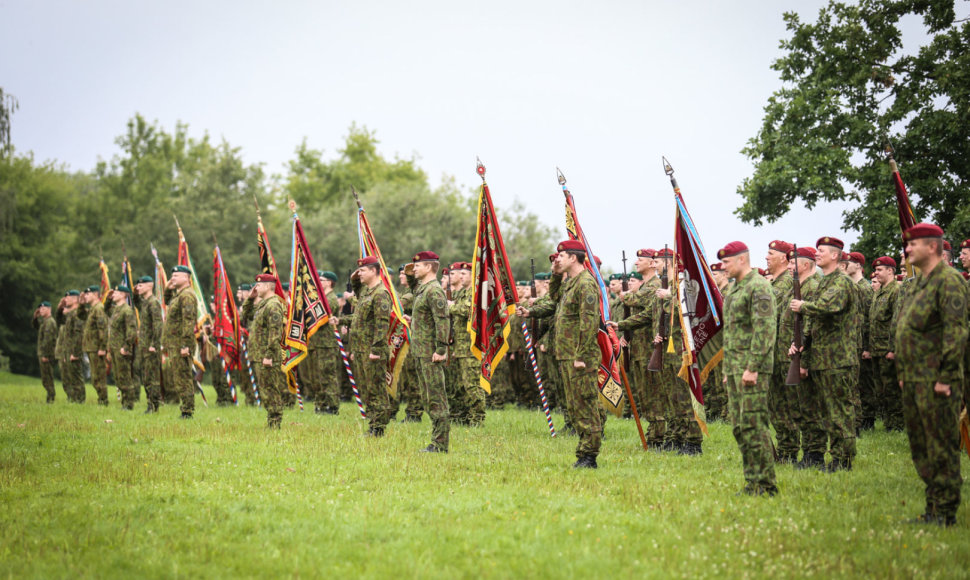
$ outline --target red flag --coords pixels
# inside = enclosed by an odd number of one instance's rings
[[[258,226],[258,246],[261,264],[261,273],[267,274],[271,274],[276,277],[276,283],[275,292],[286,304],[289,298],[283,291],[281,281],[275,261],[271,249],[268,237],[259,214],[257,214]]]
[[[378,258],[380,265],[380,275],[382,284],[392,299],[392,309],[389,319],[389,327],[387,339],[390,349],[385,376],[387,390],[391,396],[397,398],[398,380],[409,350],[409,325],[405,319],[398,295],[393,282],[388,275],[388,271],[365,213],[358,199],[358,232],[361,257],[373,256]]]
[[[912,207],[910,203],[906,187],[902,180],[897,164],[893,156],[893,149],[887,145],[886,151],[889,158],[889,162],[892,172],[892,179],[895,190],[897,207],[901,230],[901,234],[915,225],[916,221]],[[914,268],[907,263],[907,268],[910,277],[915,275]]]
[[[108,273],[108,268],[102,256],[99,264],[100,276],[100,297],[102,304],[106,303],[111,288]]]
[[[214,290],[213,339],[220,348],[219,351],[226,364],[225,369],[229,371],[239,369],[239,354],[240,330],[238,313],[230,282],[222,259],[220,249],[217,244],[213,252],[214,258],[213,268]]]
[[[581,241],[586,249],[585,267],[594,277],[600,290],[600,305],[601,321],[597,338],[601,354],[600,367],[598,371],[598,386],[600,390],[600,400],[606,409],[618,416],[622,413],[623,389],[620,382],[619,357],[621,352],[618,339],[614,329],[605,325],[610,318],[608,293],[604,282],[595,261],[595,256],[579,224],[571,193],[567,187],[565,177],[559,172],[559,180],[566,198],[566,228],[570,239]]]
[[[188,245],[180,226],[176,220],[179,238],[178,251],[178,265],[187,267],[191,272],[190,280],[191,286],[197,302],[197,317],[196,334],[198,334],[209,318],[207,302],[204,296],[193,264],[189,252]]]
[[[163,265],[158,256],[157,250],[152,242],[151,247],[151,251],[155,261],[155,277],[154,294],[160,305],[163,320],[165,319],[167,311],[167,306],[164,300],[164,291],[167,284],[167,275]]]
[[[294,210],[293,219],[292,267],[291,271],[289,303],[284,335],[285,358],[283,364],[283,369],[287,374],[307,356],[308,342],[315,332],[327,325],[331,314],[325,294],[320,284],[318,273],[310,252],[299,218]]]
[[[480,362],[480,385],[486,392],[491,393],[490,386],[495,369],[508,350],[508,336],[511,329],[509,321],[514,312],[518,299],[516,287],[485,176],[485,169],[479,160],[477,170],[482,179],[478,205],[478,220],[476,238],[476,247],[472,268],[472,312],[467,326],[471,336],[471,351]]]

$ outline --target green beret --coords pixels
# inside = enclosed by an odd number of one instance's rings
[[[319,271],[319,276],[333,282],[337,282],[337,276],[334,272],[330,271]]]
[[[90,285],[92,286],[88,286],[85,290],[85,292],[89,292],[100,293],[100,286],[98,285]]]
[[[642,281],[642,275],[638,272],[633,272],[629,274],[629,278],[634,278]]]
[[[551,278],[551,273],[547,272],[538,272],[535,276],[536,280],[540,280],[544,281],[552,279]]]
[[[618,280],[622,281],[623,279],[623,274],[621,273],[615,273],[610,275],[608,279],[609,281]]]
[[[50,302],[46,301],[42,301],[39,306],[40,307],[49,307],[51,306]]]
[[[290,287],[290,284],[287,282],[283,282],[281,285],[283,290],[286,291],[288,291]]]
[[[398,270],[399,273],[404,271],[406,264],[401,264]]]
[[[239,290],[242,291],[249,291],[253,288],[252,287],[249,283],[244,283],[239,286]]]
[[[79,296],[81,291],[74,289],[70,290],[68,290],[65,294],[65,296]]]
[[[177,273],[184,273],[190,275],[191,275],[191,270],[186,266],[179,265],[174,267],[173,267],[171,271],[172,274]]]
[[[141,277],[136,280],[136,284],[145,283],[154,283],[154,281],[153,277],[149,276],[146,275]]]
[[[123,284],[119,284],[113,289],[116,291],[127,293],[127,294],[131,294],[131,290],[127,286]]]

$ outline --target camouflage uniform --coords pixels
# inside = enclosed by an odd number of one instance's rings
[[[853,401],[853,380],[857,373],[858,361],[858,338],[852,328],[853,317],[856,311],[856,292],[850,279],[840,270],[836,268],[832,273],[822,276],[816,291],[816,297],[802,305],[802,312],[808,315],[809,330],[806,334],[811,338],[811,348],[808,352],[808,367],[825,407],[824,424],[830,442],[833,464],[832,468],[850,469],[856,453],[855,423]]]
[[[180,409],[183,416],[191,416],[194,412],[195,401],[194,374],[192,352],[196,345],[195,331],[198,309],[196,297],[190,286],[186,286],[167,299],[167,315],[162,328],[162,349],[165,361],[163,371],[165,375],[164,381],[167,390],[173,390],[178,393],[180,400]],[[188,356],[180,353],[186,347],[189,351]]]
[[[875,387],[875,397],[877,404],[877,412],[887,430],[902,431],[904,426],[901,403],[901,393],[898,382],[895,360],[885,358],[887,354],[895,351],[895,315],[899,291],[899,284],[893,279],[889,284],[881,287],[872,300],[869,315],[869,350],[872,358]]]
[[[56,316],[59,329],[58,339],[55,349],[58,357],[63,387],[69,402],[84,403],[86,399],[86,393],[83,375],[83,322],[79,316],[79,310],[75,308],[69,312],[58,311]],[[73,355],[74,360],[70,360]]]
[[[440,285],[433,279],[425,283],[420,283],[412,276],[407,276],[414,298],[412,307],[410,356],[414,361],[422,392],[423,407],[428,413],[432,422],[432,437],[431,446],[438,451],[448,452],[450,432],[449,410],[445,387],[444,364],[432,361],[432,354],[445,355],[447,350],[448,332],[448,313],[446,297]]]
[[[538,317],[554,316],[556,331],[554,342],[555,354],[564,388],[566,404],[572,425],[580,436],[575,455],[581,460],[587,458],[595,461],[601,446],[603,427],[603,419],[599,400],[598,375],[600,352],[597,341],[600,321],[599,288],[589,271],[585,269],[576,276],[563,281],[560,274],[553,275],[553,285],[562,287],[550,291],[550,300],[536,302],[530,310],[530,315]],[[585,362],[585,368],[574,368],[575,361]]]
[[[398,399],[406,404],[404,422],[420,422],[424,410],[419,380],[417,374],[414,358],[410,353],[410,345],[409,352],[404,361],[398,384]],[[402,311],[409,312],[414,300],[414,295],[407,289],[399,295]]]
[[[934,269],[918,276],[905,296],[900,297],[901,304],[896,331],[896,355],[898,376],[902,384],[902,407],[913,461],[917,472],[926,485],[926,516],[953,519],[959,506],[962,480],[960,472],[960,448],[958,418],[962,401],[963,353],[968,337],[967,322],[967,288],[959,273],[941,261]],[[949,396],[937,395],[934,390],[935,383],[949,384],[951,391]]]
[[[857,418],[857,426],[871,429],[877,414],[879,403],[875,387],[875,362],[871,357],[871,326],[869,321],[871,305],[874,298],[874,292],[870,281],[864,277],[855,283],[860,301],[862,330],[861,331],[861,339],[859,385],[860,405]],[[870,359],[864,359],[861,355],[862,351],[870,351]]]
[[[378,436],[383,435],[386,426],[390,420],[390,403],[387,388],[387,367],[390,350],[388,342],[389,322],[393,304],[390,296],[383,284],[379,283],[372,288],[360,285],[355,290],[357,301],[354,313],[344,318],[350,321],[350,330],[349,349],[352,356],[356,382],[365,406],[371,433]],[[371,354],[379,356],[376,360],[369,359]]]
[[[471,336],[468,330],[468,322],[472,307],[472,289],[463,287],[454,295],[454,303],[450,311],[454,339],[451,350],[452,366],[456,367],[456,399],[460,401],[461,414],[457,416],[452,412],[452,417],[463,423],[478,427],[484,423],[486,414],[485,403],[486,394],[481,385],[479,377],[480,363],[471,351]],[[516,330],[512,327],[510,335]]]
[[[288,389],[282,366],[284,354],[281,344],[285,322],[285,306],[277,294],[271,294],[254,306],[254,299],[248,298],[244,304],[244,319],[251,312],[252,320],[250,334],[249,352],[256,376],[261,402],[267,413],[267,426],[271,428],[280,428],[283,414],[283,391]],[[268,359],[272,362],[268,365],[262,364],[264,359]]]
[[[47,316],[40,318],[34,318],[31,323],[38,330],[37,345],[37,355],[41,373],[42,385],[46,392],[46,403],[53,403],[55,399],[55,393],[53,366],[56,359],[55,354],[55,349],[58,336],[58,327],[52,316]]]
[[[123,394],[121,404],[124,409],[134,409],[134,400],[132,366],[137,340],[137,326],[134,311],[127,303],[112,304],[109,322],[108,337],[108,351],[111,357],[112,374],[115,384]],[[128,354],[121,354],[122,347]]]
[[[746,493],[777,493],[772,445],[770,433],[768,405],[769,386],[775,366],[773,360],[776,343],[777,317],[775,307],[775,293],[771,284],[754,270],[750,270],[747,275],[736,281],[724,299],[724,348],[723,371],[728,380],[727,387],[733,433],[742,456]],[[745,371],[759,373],[755,385],[745,385],[742,378]]]
[[[793,296],[793,276],[787,270],[770,283],[773,293],[776,317],[776,337],[773,356],[773,368],[770,377],[766,377],[770,382],[768,395],[771,423],[776,431],[778,459],[780,463],[794,463],[797,459],[800,444],[798,425],[799,419],[798,394],[797,387],[785,385],[790,365],[790,361],[787,355],[793,336],[792,332],[781,332],[783,318],[792,314],[788,306]]]
[[[163,323],[161,307],[157,299],[151,295],[147,298],[135,297],[139,315],[138,341],[135,361],[140,379],[140,383],[145,389],[148,411],[156,411],[161,402],[160,382],[161,378],[161,340]],[[154,352],[150,352],[149,348],[155,348]]]
[[[827,447],[827,437],[825,427],[825,405],[812,373],[801,378],[798,385],[789,387],[796,395],[796,407],[798,411],[794,418],[799,432],[803,457],[802,461],[797,466],[801,468],[824,465],[824,457]],[[779,322],[778,333],[787,338],[786,342],[790,348],[794,335],[794,313],[786,303]],[[800,292],[803,300],[810,301],[816,298],[820,276],[814,274],[809,276],[802,276],[800,280]],[[801,358],[801,368],[807,368],[811,347],[807,342]],[[804,337],[809,332],[809,319],[803,315],[802,328]]]
[[[691,395],[687,383],[678,375],[683,362],[683,339],[682,322],[679,316],[674,316],[670,329],[668,340],[664,342],[664,354],[662,368],[659,374],[662,392],[666,400],[666,407],[668,414],[664,445],[666,449],[682,450],[693,452],[700,452],[703,435],[694,416]],[[664,299],[655,299],[654,304],[654,335],[660,335],[661,318],[671,321],[671,300],[677,293],[671,288],[671,295]],[[675,353],[668,353],[667,346],[670,340],[673,344]]]
[[[646,435],[649,448],[658,448],[662,446],[666,428],[664,413],[664,397],[658,375],[647,370],[653,350],[656,292],[660,287],[660,279],[653,275],[649,280],[644,281],[636,293],[628,294],[625,298],[631,309],[631,315],[618,324],[618,329],[622,332],[630,331],[631,337],[630,350],[633,381],[637,388],[634,392],[634,399],[641,417],[649,423]]]
[[[204,350],[210,359],[207,360],[208,368],[211,374],[211,382],[217,395],[216,402],[217,406],[227,406],[232,404],[232,393],[226,373],[225,363],[219,348],[208,336],[204,336],[202,340]]]
[[[107,390],[107,363],[106,359],[107,349],[107,342],[108,320],[100,301],[96,301],[92,304],[80,307],[80,316],[84,319],[83,342],[83,348],[88,356],[92,384],[98,395],[98,405],[108,405]],[[106,355],[99,355],[98,351],[103,351]]]
[[[339,414],[340,395],[339,391],[340,379],[338,372],[344,373],[342,366],[337,364],[340,358],[338,345],[332,327],[326,325],[319,329],[310,339],[308,345],[308,357],[305,365],[300,365],[306,374],[305,382],[308,391],[312,392],[315,400],[315,412],[322,413]],[[332,315],[339,318],[339,303],[336,294],[331,290],[326,293],[326,299],[330,307]]]
[[[540,336],[538,340],[533,336],[534,348],[543,381],[544,387],[550,400],[550,405],[564,413],[564,428],[568,430],[572,427],[565,401],[565,395],[563,383],[561,379],[555,353],[555,317],[553,316],[538,321],[537,328]],[[557,303],[552,303],[554,309]],[[549,299],[545,297],[540,299]]]

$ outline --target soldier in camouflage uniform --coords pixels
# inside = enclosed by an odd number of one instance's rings
[[[196,345],[195,332],[198,310],[197,300],[190,287],[191,270],[184,266],[175,266],[172,271],[166,290],[167,311],[162,331],[163,370],[166,388],[176,390],[180,399],[180,418],[189,420],[193,417],[195,405],[194,375],[192,353]]]
[[[553,266],[554,279],[550,292],[550,300],[558,303],[555,308],[548,302],[535,304],[531,309],[518,308],[517,313],[523,317],[542,317],[555,315],[557,329],[555,349],[570,417],[579,437],[574,468],[596,468],[602,439],[603,421],[599,399],[598,376],[600,353],[597,342],[600,321],[599,290],[596,282],[585,266],[586,255],[584,246],[580,241],[568,240],[560,243],[557,248],[558,255]],[[565,282],[560,281],[565,274],[569,276]]]
[[[853,381],[857,371],[859,356],[857,348],[858,340],[852,326],[856,309],[856,292],[853,284],[838,266],[844,245],[841,240],[828,236],[819,239],[816,245],[816,263],[823,274],[812,300],[791,300],[790,307],[793,311],[806,313],[808,329],[805,334],[811,342],[811,348],[806,350],[808,368],[825,406],[824,424],[829,438],[832,461],[824,470],[828,472],[851,470],[856,451],[855,421],[853,403]]]
[[[748,247],[741,242],[731,242],[717,253],[727,274],[736,282],[724,298],[724,347],[723,371],[727,379],[728,400],[731,408],[732,430],[742,456],[745,485],[742,493],[753,495],[775,495],[777,491],[769,423],[769,386],[775,366],[773,359],[776,346],[777,317],[775,311],[776,291],[768,281],[751,268]],[[770,250],[789,248],[774,246]]]
[[[873,373],[874,364],[870,353],[870,332],[869,315],[874,293],[870,280],[864,276],[865,256],[859,252],[849,252],[849,261],[846,265],[846,273],[854,284],[857,294],[859,309],[858,316],[861,327],[859,332],[860,340],[860,360],[858,386],[859,395],[856,424],[858,431],[873,429],[878,406]]]
[[[799,411],[797,388],[785,384],[790,364],[787,354],[792,338],[791,334],[779,332],[782,317],[787,309],[787,305],[793,297],[793,278],[788,269],[788,254],[794,247],[790,244],[781,240],[770,241],[766,261],[767,269],[773,278],[770,284],[773,292],[776,317],[775,349],[773,355],[773,367],[770,377],[765,377],[769,382],[768,399],[772,425],[776,431],[778,463],[797,463],[800,444],[798,426],[798,415]]]
[[[453,342],[451,346],[452,366],[456,367],[456,390],[462,413],[456,416],[452,411],[452,417],[459,423],[474,426],[480,426],[484,424],[486,414],[485,403],[486,393],[480,385],[478,360],[471,351],[471,336],[468,330],[468,323],[472,308],[471,264],[467,262],[455,262],[451,268],[451,276],[459,281],[459,290],[453,294],[453,303],[450,307],[451,326],[453,335]]]
[[[313,394],[315,405],[315,413],[337,415],[339,411],[340,395],[339,391],[340,379],[338,372],[344,372],[342,366],[338,367],[339,351],[332,325],[319,328],[309,340],[307,360],[300,367],[304,373],[304,383],[308,392]],[[318,271],[319,280],[333,317],[337,318],[341,317],[339,300],[333,289],[338,277],[331,271]]]
[[[885,428],[889,431],[903,431],[901,394],[898,384],[895,361],[895,329],[894,318],[898,296],[898,283],[895,278],[896,274],[896,262],[891,257],[883,256],[873,261],[873,267],[880,287],[873,297],[869,314],[869,348],[867,352],[872,362],[875,387],[876,413],[883,420]]]
[[[100,287],[92,285],[81,295],[82,305],[79,311],[79,315],[84,322],[83,339],[83,348],[88,357],[92,384],[98,395],[98,405],[108,406],[107,389],[107,342],[108,320],[99,296]]]
[[[349,341],[348,345],[356,382],[365,406],[365,410],[369,423],[369,436],[382,437],[390,419],[390,404],[386,380],[388,360],[390,349],[388,341],[389,325],[392,308],[392,299],[380,279],[380,263],[377,257],[369,256],[357,260],[358,267],[351,278],[357,300],[353,314],[344,317],[341,322],[350,327]]]
[[[198,340],[204,363],[211,376],[211,383],[216,393],[216,405],[220,407],[233,405],[231,386],[227,375],[225,362],[222,356],[220,347],[215,341],[213,335],[213,328],[211,322],[207,321],[204,325]],[[216,312],[215,296],[210,296],[210,312]]]
[[[542,378],[548,401],[551,409],[557,409],[565,414],[564,427],[571,427],[566,409],[564,393],[553,348],[555,340],[555,316],[540,319],[536,326],[537,336],[533,336],[533,347]],[[537,286],[537,300],[548,296],[549,292],[551,272],[541,272],[536,274]]]
[[[406,404],[404,422],[420,422],[424,411],[419,380],[417,376],[415,362],[409,353],[405,359],[398,383],[398,395],[400,400]],[[405,265],[399,266],[399,282],[402,288],[399,298],[402,310],[409,313],[414,302],[414,296],[408,285],[407,277],[404,272]]]
[[[907,230],[904,235],[911,263],[920,270],[910,293],[902,297],[896,332],[896,358],[906,428],[915,469],[925,484],[926,510],[913,522],[952,526],[959,506],[962,480],[960,472],[960,440],[958,422],[962,401],[963,371],[962,364],[968,336],[967,321],[967,286],[959,273],[942,260],[943,232],[937,225],[921,223]]]
[[[154,295],[154,279],[149,276],[142,276],[135,284],[134,302],[139,314],[138,337],[135,364],[139,378],[137,388],[144,386],[147,404],[145,414],[157,412],[161,399],[160,381],[161,377],[161,340],[163,323],[161,306]]]
[[[68,401],[78,403],[84,403],[86,399],[86,393],[83,375],[83,322],[79,316],[80,291],[76,290],[69,290],[60,302],[55,316],[59,329],[58,338],[55,349],[58,358],[63,386]]]
[[[703,386],[704,402],[706,417],[708,421],[722,420],[729,421],[728,412],[727,394],[722,371],[722,365],[718,364],[711,369]],[[723,272],[723,265],[718,262],[710,265],[712,276],[722,296],[726,293],[728,278]]]
[[[256,377],[261,403],[267,413],[267,427],[271,429],[280,429],[282,420],[284,403],[282,393],[288,388],[282,368],[284,353],[281,343],[283,337],[285,322],[285,305],[275,291],[276,279],[273,275],[264,273],[257,276],[253,287],[243,306],[243,319],[251,320],[249,350]]]
[[[42,385],[46,392],[46,403],[54,403],[56,393],[54,383],[54,376],[53,367],[55,359],[55,350],[58,333],[58,327],[51,315],[51,304],[44,300],[35,311],[32,320],[32,325],[38,330],[37,345],[37,354],[41,373]]]
[[[414,299],[411,311],[411,332],[410,355],[414,360],[421,387],[424,406],[432,421],[432,441],[422,452],[448,452],[450,424],[443,365],[447,358],[447,349],[449,321],[446,296],[436,278],[439,262],[439,256],[429,250],[417,254],[405,270]]]
[[[865,320],[870,302],[856,282],[853,273],[858,269],[850,253],[842,252],[840,268],[845,276],[849,278],[853,292],[853,304],[850,327],[856,339],[857,350],[858,354],[854,366],[854,375],[851,379],[851,399],[853,408],[854,426],[858,438],[861,424],[863,411],[862,406],[862,354],[865,350],[865,341],[868,333],[866,329]]]
[[[118,285],[109,295],[108,299],[112,301],[108,329],[108,359],[111,363],[113,377],[115,384],[121,392],[122,398],[121,405],[124,410],[133,410],[135,400],[134,396],[132,367],[137,341],[138,332],[135,314],[128,302],[131,295],[130,289],[124,285]]]

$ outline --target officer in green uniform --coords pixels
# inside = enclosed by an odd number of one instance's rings
[[[424,411],[420,385],[416,372],[416,368],[413,358],[409,352],[404,361],[402,371],[399,377],[398,388],[399,399],[406,404],[404,422],[420,422]],[[399,296],[402,311],[410,312],[414,300],[414,296],[409,288],[407,276],[404,272],[405,267],[403,263],[398,270],[401,289]]]
[[[133,309],[127,304],[132,292],[127,286],[120,284],[108,295],[111,303],[108,333],[108,359],[111,364],[114,382],[121,392],[122,398],[121,404],[123,409],[128,410],[133,409],[135,400],[134,396],[132,367],[138,335],[136,319]]]
[[[567,407],[574,427],[579,437],[574,468],[596,468],[602,439],[603,418],[600,412],[598,373],[600,354],[597,341],[600,321],[599,287],[585,266],[586,255],[584,246],[580,241],[568,240],[558,244],[556,260],[553,265],[553,281],[550,291],[550,301],[534,304],[531,309],[517,308],[520,317],[538,317],[555,316],[557,328],[555,350],[564,387]],[[569,276],[563,283],[562,276]]]
[[[776,294],[770,283],[751,268],[749,249],[744,243],[736,241],[728,244],[717,253],[727,274],[736,281],[724,299],[724,374],[727,378],[727,389],[733,433],[742,456],[745,485],[741,493],[752,495],[776,495],[777,490],[769,422],[769,387],[775,367],[773,359],[776,346],[777,317],[775,311]]]
[[[706,417],[708,421],[723,420],[729,421],[726,389],[722,369],[722,365],[718,364],[711,369],[703,386],[704,400]],[[710,265],[712,276],[719,291],[723,296],[727,291],[728,276],[723,271],[723,265],[719,262]]]
[[[471,269],[472,265],[468,262],[457,262],[451,265],[451,276],[458,281],[458,291],[453,294],[453,303],[450,307],[453,341],[451,347],[452,365],[457,367],[456,377],[457,389],[463,412],[456,419],[461,423],[471,426],[480,426],[484,424],[486,414],[485,403],[486,394],[480,385],[478,361],[471,351],[471,336],[468,330],[468,324],[472,309]]]
[[[901,400],[901,392],[899,388],[895,362],[895,329],[894,318],[899,292],[899,284],[896,280],[896,262],[892,257],[884,256],[874,260],[872,264],[876,278],[880,287],[873,297],[869,314],[869,349],[867,353],[872,361],[875,398],[877,407],[876,414],[883,420],[886,431],[903,431],[903,422]]]
[[[262,406],[267,410],[267,427],[271,429],[280,429],[283,415],[283,391],[287,389],[286,379],[282,368],[284,353],[281,344],[285,323],[285,306],[275,291],[276,279],[272,274],[264,273],[256,277],[254,286],[243,307],[243,318],[251,321],[249,351],[253,363]]]
[[[240,332],[239,369],[235,374],[237,390],[242,392],[247,406],[255,406],[257,401],[256,394],[252,378],[255,374],[255,368],[248,352],[249,344],[248,331],[247,327],[251,320],[245,320],[240,314]],[[252,290],[252,285],[243,282],[237,290],[237,305],[242,305]]]
[[[60,302],[55,316],[59,329],[58,340],[55,348],[58,358],[63,386],[68,401],[76,403],[84,403],[86,399],[86,393],[83,375],[83,331],[84,323],[79,317],[80,297],[80,290],[69,290]]]
[[[929,523],[947,527],[956,524],[955,516],[960,504],[961,484],[958,418],[962,401],[963,371],[962,364],[968,336],[967,321],[967,286],[959,273],[943,261],[943,230],[936,225],[920,223],[904,232],[910,263],[920,271],[910,292],[902,298],[896,331],[896,360],[906,429],[912,457],[917,473],[925,483],[926,506],[923,514],[914,519],[913,523]]]
[[[99,296],[100,292],[99,286],[91,285],[81,295],[82,305],[79,311],[79,316],[84,320],[83,339],[83,348],[88,357],[90,369],[92,384],[98,395],[98,405],[108,406],[107,389],[107,342],[108,320]]]
[[[782,317],[787,305],[793,297],[793,278],[788,269],[788,254],[793,248],[792,244],[781,240],[774,240],[769,245],[766,260],[767,268],[772,277],[771,286],[773,292],[776,317],[775,331],[776,339],[773,360],[773,367],[770,377],[766,377],[769,389],[768,395],[771,423],[776,431],[778,463],[796,463],[800,445],[798,427],[798,408],[797,389],[785,384],[790,364],[787,354],[793,336],[779,332]]]
[[[342,366],[338,367],[339,351],[332,325],[319,328],[309,340],[307,362],[305,366],[301,365],[301,369],[305,369],[305,383],[309,392],[313,393],[316,414],[339,414],[340,378],[337,372],[344,373]],[[339,320],[340,314],[339,300],[333,289],[338,277],[331,271],[318,271],[319,280],[333,317]]]
[[[138,337],[135,364],[138,378],[136,388],[144,387],[147,404],[145,414],[155,413],[161,403],[160,383],[161,379],[161,341],[163,322],[161,306],[154,295],[154,279],[150,276],[142,276],[136,281],[134,289],[134,303],[139,315]]]
[[[861,328],[858,334],[860,339],[858,391],[859,395],[856,421],[857,431],[872,430],[877,412],[878,402],[876,397],[873,373],[873,361],[871,357],[870,346],[871,339],[869,318],[874,292],[871,284],[864,274],[866,259],[862,253],[854,251],[849,253],[849,260],[846,266],[846,274],[854,284],[857,294],[859,310],[857,316]]]
[[[166,290],[167,310],[162,332],[163,371],[165,375],[165,385],[167,389],[173,389],[179,394],[181,419],[193,419],[195,400],[194,376],[192,354],[196,345],[195,332],[198,310],[197,300],[190,287],[191,270],[185,266],[174,266]]]
[[[414,358],[416,370],[421,386],[423,405],[432,420],[432,441],[422,452],[448,452],[450,424],[443,366],[447,358],[447,349],[449,322],[446,296],[436,278],[439,265],[439,255],[430,251],[423,251],[415,255],[411,263],[404,270],[414,297],[411,313],[411,331],[410,356]]]
[[[55,358],[55,351],[58,334],[58,327],[51,315],[51,302],[43,301],[33,313],[32,324],[38,332],[37,343],[37,354],[41,373],[42,385],[46,392],[46,403],[53,403],[55,399],[54,373],[53,369]]]

